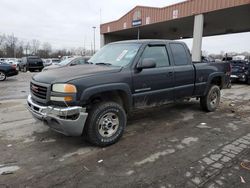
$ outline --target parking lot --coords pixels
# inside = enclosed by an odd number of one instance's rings
[[[32,118],[31,114],[26,110],[26,100],[29,90],[29,81],[34,73],[26,72],[0,83],[0,172],[0,187],[212,187],[250,187],[250,172],[240,166],[241,161],[250,160],[250,87],[246,85],[233,85],[232,89],[224,90],[220,107],[216,112],[206,113],[200,110],[199,102],[194,100],[163,107],[136,112],[131,115],[123,138],[116,144],[106,148],[94,147],[85,142],[83,138],[77,137],[69,137],[53,132],[41,123]]]

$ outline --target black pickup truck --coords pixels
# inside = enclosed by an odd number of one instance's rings
[[[105,46],[90,59],[86,65],[69,67],[60,69],[43,72],[33,76],[30,86],[31,93],[27,100],[28,108],[35,117],[46,122],[47,125],[56,131],[71,136],[78,136],[82,135],[90,142],[99,146],[106,146],[117,142],[122,135],[127,123],[127,114],[132,112],[134,109],[152,105],[154,106],[173,102],[180,99],[193,97],[200,99],[201,108],[207,111],[214,111],[218,107],[220,100],[220,90],[224,88],[230,79],[230,67],[229,63],[192,63],[190,53],[185,43],[172,41],[160,40],[138,40],[136,41],[124,41],[109,44]]]

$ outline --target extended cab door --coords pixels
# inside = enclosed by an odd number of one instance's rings
[[[171,59],[174,65],[174,84],[175,82],[174,89],[174,93],[175,99],[179,99],[185,97],[190,97],[193,95],[195,79],[195,72],[194,67],[192,63],[190,54],[185,44],[172,42],[169,45],[171,53]]]
[[[173,95],[174,79],[173,69],[170,63],[168,54],[165,43],[163,44],[159,44],[147,45],[144,50],[137,65],[141,63],[144,59],[148,58],[153,59],[157,66],[153,68],[147,68],[139,70],[135,67],[132,78],[133,78],[133,91],[134,103],[136,107],[155,104],[160,103],[166,103],[174,99]]]

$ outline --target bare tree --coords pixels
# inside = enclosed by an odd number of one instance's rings
[[[8,35],[5,40],[5,52],[6,50],[7,57],[16,57],[16,47],[18,40],[18,38],[14,36],[14,34],[10,35]]]
[[[27,57],[28,53],[30,53],[31,47],[29,42],[27,42],[24,46],[25,54]]]
[[[24,42],[23,41],[19,41],[16,46],[16,51],[15,49],[16,53],[15,51],[16,55],[17,56],[15,57],[20,58],[23,56],[24,46]]]
[[[0,35],[0,57],[3,57],[4,55],[4,46],[3,45],[5,41],[5,35]]]
[[[44,43],[43,43],[42,47],[44,54],[43,58],[44,56],[44,58],[48,58],[50,53],[51,53],[52,49],[52,47],[50,43],[46,42]]]
[[[4,43],[5,39],[5,35],[0,35],[0,46]]]
[[[31,42],[31,48],[32,54],[36,55],[40,46],[40,41],[39,41],[35,39],[34,38]]]

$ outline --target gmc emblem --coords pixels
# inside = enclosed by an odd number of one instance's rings
[[[39,92],[38,91],[39,88],[33,85],[31,85],[31,90],[35,92]]]

